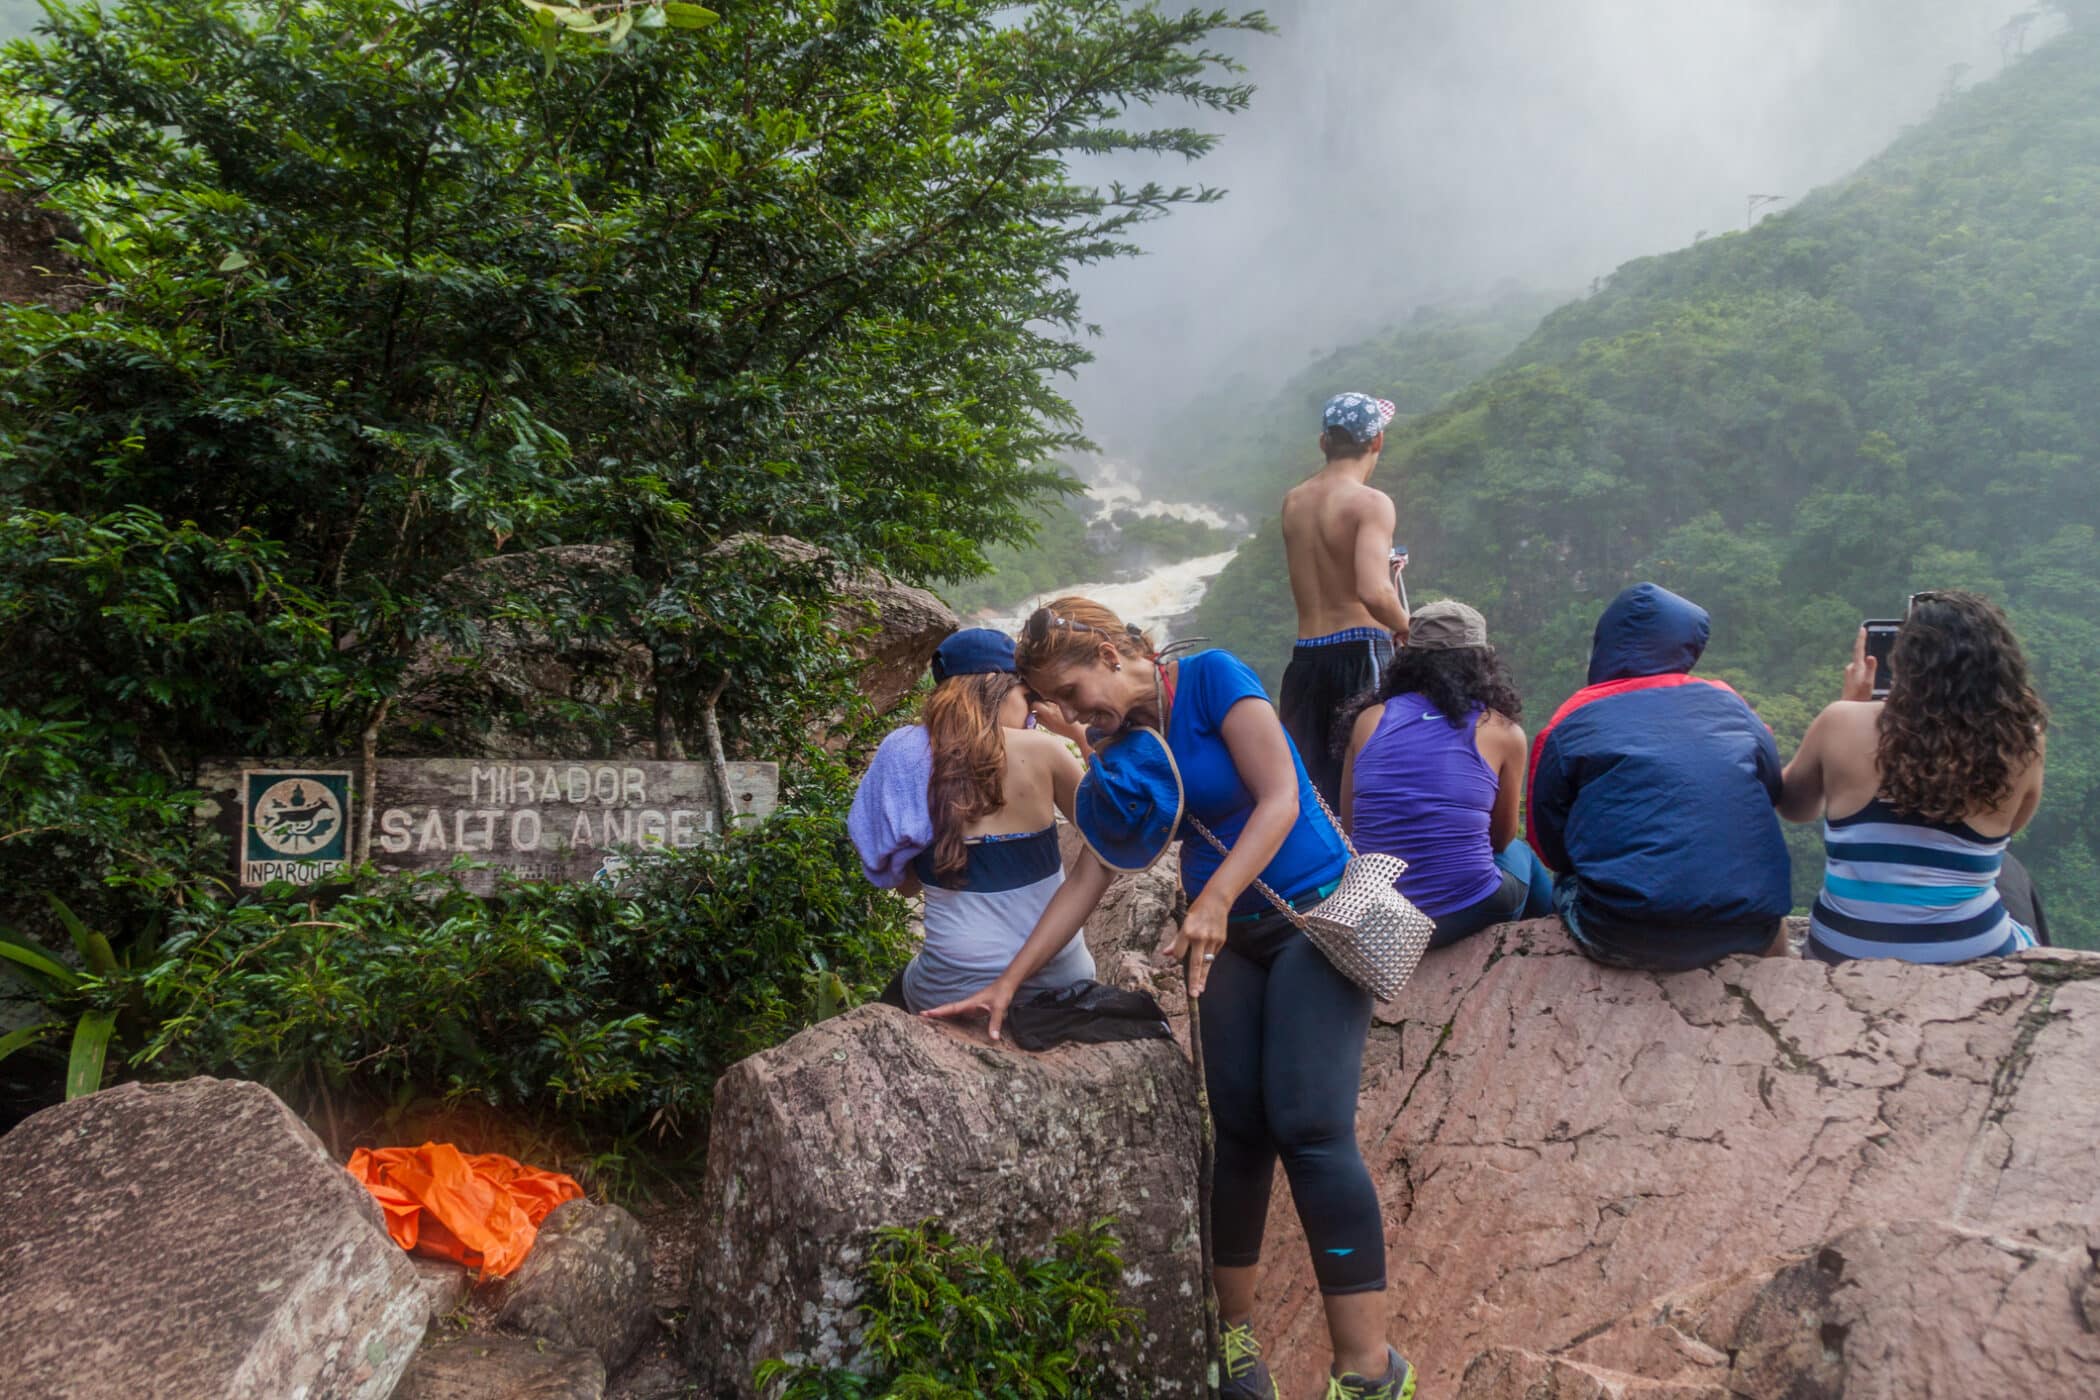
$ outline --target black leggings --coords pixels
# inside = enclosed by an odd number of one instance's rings
[[[1355,1125],[1363,1053],[1371,1014],[1371,997],[1347,979],[1281,914],[1229,928],[1227,944],[1213,965],[1200,1004],[1206,1081],[1217,1131],[1212,1206],[1215,1263],[1239,1268],[1258,1264],[1275,1164],[1281,1155],[1322,1293],[1345,1294],[1385,1288],[1385,1256],[1381,1207],[1358,1146]]]

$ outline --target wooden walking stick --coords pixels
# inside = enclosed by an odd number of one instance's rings
[[[1196,954],[1191,950],[1184,956],[1184,979],[1188,1009],[1189,1034],[1195,1078],[1199,1121],[1198,1190],[1198,1232],[1202,1279],[1200,1291],[1205,1353],[1206,1395],[1216,1395],[1223,1381],[1219,1373],[1220,1341],[1220,1314],[1214,1282],[1211,1204],[1214,1166],[1214,1131],[1207,1088],[1199,1003],[1190,983]],[[1186,914],[1186,892],[1179,890],[1177,918]]]
[[[1198,1225],[1201,1278],[1200,1294],[1205,1353],[1205,1394],[1214,1397],[1222,1386],[1219,1306],[1215,1290],[1211,1207],[1214,1169],[1215,1139],[1202,1042],[1200,1006],[1192,985],[1196,954],[1192,948],[1183,954],[1184,986],[1187,997],[1189,1036],[1197,1093],[1199,1147],[1198,1164]],[[1206,638],[1188,638],[1172,643],[1163,651],[1153,653],[1155,697],[1162,737],[1170,729],[1170,706],[1160,680],[1160,669],[1175,652],[1199,646]],[[1176,899],[1173,915],[1177,925],[1186,917],[1189,905],[1178,859],[1175,863]]]

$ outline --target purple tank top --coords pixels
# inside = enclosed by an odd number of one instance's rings
[[[1479,754],[1475,732],[1483,709],[1476,705],[1457,728],[1419,692],[1388,699],[1376,729],[1357,756],[1354,769],[1351,818],[1356,849],[1396,855],[1410,864],[1397,887],[1425,913],[1435,918],[1478,903],[1500,889],[1501,877],[1489,840],[1490,813],[1499,787],[1496,773]]]

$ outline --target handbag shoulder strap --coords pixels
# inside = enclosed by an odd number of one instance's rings
[[[1258,876],[1253,882],[1254,886],[1292,923],[1302,929],[1307,928],[1307,922],[1301,913],[1281,897]],[[1229,849],[1197,818],[1191,813],[1184,811],[1184,817],[1220,855],[1221,860],[1230,854]]]

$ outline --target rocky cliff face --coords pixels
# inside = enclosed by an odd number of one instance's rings
[[[1498,929],[1429,956],[1402,997],[1380,1009],[1367,1057],[1359,1131],[1387,1210],[1392,1335],[1421,1369],[1423,1393],[1466,1396],[2089,1394],[2094,1356],[2093,1249],[2100,1247],[2100,1096],[2090,1085],[2100,1041],[2100,955],[2050,951],[1953,968],[1736,959],[1709,971],[1663,975],[1604,970],[1577,956],[1554,921]],[[1261,1326],[1286,1396],[1315,1391],[1327,1354],[1318,1296],[1285,1192],[1271,1216]],[[1684,1301],[1726,1295],[1726,1309]]]
[[[1498,1346],[1480,1354],[1468,1367],[1457,1400],[1903,1400],[1932,1395],[2081,1396],[2092,1394],[2100,1368],[2093,1261],[2087,1249],[2052,1249],[1937,1221],[1900,1220],[1853,1227],[1812,1250],[1661,1298],[1555,1355]]]
[[[1951,968],[1741,958],[1707,971],[1663,975],[1605,970],[1576,955],[1556,920],[1503,927],[1429,956],[1403,996],[1379,1008],[1368,1046],[1358,1131],[1386,1207],[1391,1335],[1418,1364],[1424,1394],[1483,1400],[1820,1400],[1947,1395],[2079,1396],[2100,1392],[2100,1096],[2089,1084],[2100,1046],[2100,955],[2053,951]],[[716,1346],[739,1337],[732,1371],[767,1349],[747,1345],[761,1311],[790,1316],[781,1296],[824,1296],[817,1272],[776,1262],[839,1234],[811,1211],[751,1190],[761,1164],[803,1163],[842,1180],[800,1193],[844,1191],[869,1223],[959,1210],[970,1231],[1082,1213],[1000,1152],[1058,1103],[1057,1121],[1086,1122],[1081,1156],[1135,1145],[1156,1155],[1185,1150],[1151,1121],[1163,1066],[1090,1062],[1078,1080],[1064,1067],[845,1018],[788,1064],[789,1046],[738,1069],[720,1092],[750,1098],[749,1127],[717,1128],[715,1200],[764,1195],[771,1225],[737,1204],[743,1262],[723,1256],[702,1271],[755,1283],[751,1300],[696,1288],[693,1317],[714,1319]],[[1272,1204],[1258,1325],[1286,1397],[1319,1393],[1328,1356],[1322,1308],[1286,1188]],[[1165,866],[1116,885],[1087,930],[1103,980],[1151,988],[1185,1031],[1178,977],[1147,958],[1174,909],[1174,877]],[[908,1121],[971,1119],[965,1139],[935,1151],[887,1148]],[[1156,1274],[1161,1241],[1179,1266],[1194,1237],[1167,1217],[1146,1220],[1145,1273]]]

